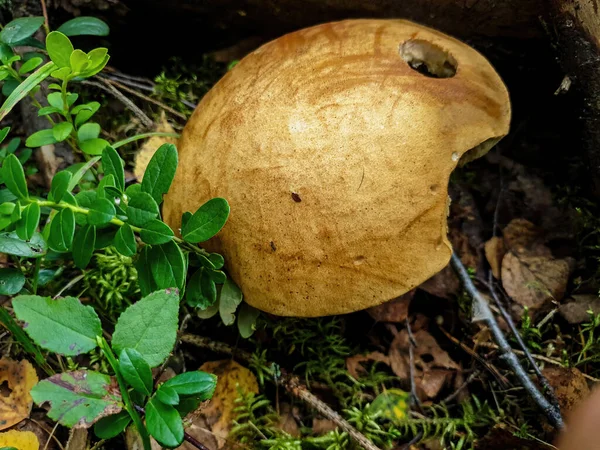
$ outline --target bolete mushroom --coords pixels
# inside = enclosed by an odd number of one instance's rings
[[[220,233],[202,246],[224,254],[230,276],[240,287],[248,304],[275,315],[306,317],[346,313],[370,307],[398,297],[422,283],[446,266],[453,251],[447,237],[448,181],[457,164],[482,156],[509,131],[510,105],[507,89],[489,62],[473,48],[438,31],[403,20],[348,20],[306,28],[267,43],[240,61],[205,96],[187,124],[179,144],[179,168],[164,205],[164,218],[175,230],[180,227],[182,212],[195,209],[213,196],[225,197],[231,205],[231,217]]]

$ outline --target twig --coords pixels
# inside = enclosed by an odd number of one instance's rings
[[[326,418],[330,420],[343,430],[361,446],[366,450],[381,450],[325,403],[312,394],[304,385],[300,383],[297,377],[289,374],[282,374],[281,377],[276,378],[276,383],[284,388],[291,394],[306,403]],[[204,337],[188,334],[184,334],[179,337],[181,341],[187,343],[216,352],[231,355],[245,362],[251,361],[252,355],[247,352],[235,349],[228,345],[223,343],[214,341]]]
[[[552,365],[562,367],[563,365],[559,360],[542,355],[532,354],[532,357],[536,360],[540,361],[545,362]],[[595,383],[600,383],[600,379],[587,374],[581,371],[582,376],[587,379]],[[496,350],[499,349],[497,345],[490,343],[480,343],[479,346]],[[513,350],[516,354],[520,356],[524,356],[524,352],[519,350]]]
[[[535,361],[525,342],[523,340],[510,314],[507,312],[499,298],[493,283],[491,271],[490,271],[488,288],[500,313],[507,324],[511,332],[517,341],[518,344],[537,376],[540,383],[547,394],[551,402],[558,411],[560,407],[559,405],[553,389]]]
[[[89,81],[85,80],[80,82],[85,85],[90,85],[101,89],[112,94],[114,96],[119,100],[137,116],[146,128],[152,128],[154,123],[143,111],[123,94],[113,86],[105,80],[100,78],[102,82]]]
[[[362,447],[367,450],[380,450],[373,443],[344,419],[336,412],[310,392],[299,381],[297,377],[293,376],[282,376],[278,381],[289,393],[310,405],[314,409],[322,415],[334,423],[356,441]]]
[[[81,274],[76,277],[70,280],[52,299],[56,299],[62,295],[65,291],[69,289],[80,281],[84,278],[84,274]]]
[[[409,343],[409,366],[410,384],[412,401],[413,401],[419,411],[422,412],[422,406],[420,400],[417,395],[416,389],[415,376],[414,349],[417,346],[411,329],[410,324],[408,317],[406,317],[406,324]]]
[[[528,376],[498,325],[487,302],[476,288],[460,258],[454,252],[451,259],[452,265],[463,285],[466,290],[476,303],[480,311],[481,317],[490,330],[502,354],[501,358],[510,366],[519,381],[540,408],[545,414],[553,426],[558,429],[564,429],[564,423],[559,409],[552,405],[542,394]]]
[[[48,15],[45,0],[40,0],[43,15],[44,19],[44,29],[46,33],[47,34],[51,33],[50,32]]]
[[[189,118],[184,114],[179,112],[165,104],[159,101],[147,96],[128,87],[117,81],[100,77],[101,81],[105,83],[119,88],[146,101],[154,104],[160,107],[166,111],[186,121]]]
[[[447,404],[453,401],[460,393],[464,389],[473,381],[479,376],[481,372],[478,370],[476,370],[472,373],[471,373],[465,382],[457,389],[456,390],[441,401],[442,404]]]

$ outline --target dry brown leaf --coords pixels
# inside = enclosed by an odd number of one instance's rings
[[[570,271],[568,261],[555,259],[551,256],[542,256],[532,255],[523,250],[518,254],[511,252],[507,253],[503,259],[501,273],[502,285],[510,297],[518,304],[523,307],[528,307],[532,314],[545,310],[550,307],[553,301],[557,302],[561,300],[565,293]]]
[[[506,251],[503,238],[495,236],[488,240],[485,244],[485,255],[493,275],[496,279],[500,279],[501,273],[501,263]]]
[[[572,295],[571,298],[573,300],[568,303],[562,304],[559,308],[559,314],[571,324],[580,324],[589,321],[590,317],[587,311],[591,310],[595,314],[600,313],[600,298],[596,295]]]
[[[367,311],[373,319],[379,322],[385,322],[400,323],[405,321],[408,315],[410,304],[415,294],[416,290],[412,290],[395,299],[377,306],[367,309]]]
[[[525,249],[531,249],[542,243],[542,230],[532,223],[522,218],[518,218],[512,220],[503,230],[503,238],[506,249],[515,252],[519,252]]]
[[[150,160],[158,148],[163,144],[168,143],[177,144],[177,139],[170,137],[163,137],[155,136],[150,138],[143,144],[141,148],[135,156],[134,174],[140,183],[142,181],[143,175]],[[164,111],[162,112],[161,118],[154,130],[154,132],[166,132],[171,133],[176,132],[167,120]]]
[[[446,383],[452,380],[453,376],[460,367],[438,344],[433,336],[425,330],[417,330],[413,335],[416,345],[414,349],[415,382],[417,393],[422,399],[431,399],[437,396]],[[397,334],[390,346],[389,355],[391,368],[398,377],[405,382],[410,382],[410,372],[409,343],[408,333],[406,328]]]
[[[251,392],[255,393],[259,393],[258,383],[255,376],[251,371],[232,360],[223,360],[219,361],[207,362],[200,367],[200,370],[217,375],[218,379],[214,395],[206,407],[201,411],[217,440],[218,444],[218,449],[224,447],[228,435],[231,429],[233,420],[235,417],[234,408],[236,407],[235,400],[239,397],[238,389],[247,393]]]
[[[11,430],[6,432],[0,433],[0,447],[14,447],[20,450],[39,450],[40,445],[37,436],[33,432],[27,431],[23,431]]]
[[[18,362],[3,358],[0,361],[0,386],[5,382],[9,391],[8,395],[0,395],[0,430],[6,429],[21,421],[29,416],[33,402],[30,392],[31,388],[39,381],[35,370],[31,364],[26,360]]]
[[[366,373],[367,372],[361,363],[369,361],[375,361],[382,362],[390,366],[390,361],[389,357],[379,352],[372,352],[365,355],[356,355],[346,358],[346,366],[348,371],[353,378],[358,379],[361,377],[360,372]]]
[[[312,424],[312,432],[317,435],[325,434],[338,428],[334,422],[329,419],[318,418],[314,418]]]
[[[561,411],[566,414],[572,412],[579,404],[590,396],[590,390],[586,380],[581,372],[575,368],[568,368],[554,366],[550,367],[546,367],[542,372],[547,379],[549,383],[554,389]]]
[[[278,424],[275,426],[288,434],[294,437],[298,437],[301,435],[299,427],[296,418],[300,417],[300,412],[297,406],[292,406],[288,403],[280,403],[280,410],[279,414],[280,418]]]

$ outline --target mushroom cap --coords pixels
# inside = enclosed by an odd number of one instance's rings
[[[211,197],[224,197],[231,205],[231,217],[218,235],[202,245],[208,250],[223,253],[230,276],[240,287],[247,302],[258,309],[280,316],[310,317],[346,313],[370,307],[395,298],[416,287],[446,266],[453,250],[447,238],[448,184],[450,175],[458,163],[484,154],[509,131],[510,105],[507,89],[489,62],[470,46],[437,31],[403,20],[348,20],[306,28],[269,42],[241,60],[204,97],[187,124],[179,144],[179,166],[171,189],[164,201],[164,219],[175,229],[179,229],[183,212],[194,211]]]

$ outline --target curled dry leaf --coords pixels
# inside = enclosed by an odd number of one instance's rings
[[[373,319],[379,322],[385,322],[400,323],[405,321],[408,316],[408,311],[412,300],[415,294],[416,290],[412,290],[399,297],[383,304],[367,309],[367,311]]]
[[[167,143],[177,144],[177,139],[172,137],[167,137],[153,136],[146,141],[136,155],[135,160],[134,174],[140,183],[142,181],[143,175],[150,160],[159,147],[164,144]],[[154,132],[174,133],[175,131],[166,118],[164,111],[163,112],[160,121],[155,127]]]
[[[223,360],[219,361],[207,362],[202,365],[199,370],[214,374],[218,377],[217,385],[213,397],[205,408],[201,411],[217,440],[219,448],[225,447],[226,439],[232,427],[232,423],[235,416],[234,410],[237,406],[235,401],[239,396],[239,391],[247,393],[259,393],[258,384],[255,376],[251,371],[232,360]]]
[[[0,395],[0,430],[6,429],[28,417],[31,411],[33,400],[30,394],[31,388],[39,381],[35,369],[26,359],[19,362],[3,358],[0,362],[0,385],[6,384],[8,391],[8,395]]]
[[[346,366],[348,371],[353,378],[358,379],[361,377],[361,372],[365,373],[367,372],[362,363],[369,361],[375,361],[382,362],[389,366],[390,364],[390,358],[382,353],[378,352],[372,352],[365,355],[356,355],[346,358]]]
[[[488,240],[485,244],[485,254],[487,261],[490,266],[493,275],[495,279],[500,279],[501,275],[501,266],[502,260],[506,252],[503,238],[495,236]]]
[[[414,351],[415,379],[417,394],[421,399],[431,399],[436,397],[444,386],[451,381],[460,367],[438,344],[433,336],[425,330],[419,330],[412,333],[416,344]],[[410,374],[409,341],[408,332],[404,329],[398,333],[392,342],[389,352],[390,364],[393,371],[403,382],[410,383]]]
[[[590,390],[586,380],[581,372],[575,368],[568,368],[553,366],[544,369],[542,373],[547,379],[550,385],[554,388],[555,394],[562,412],[567,414],[573,411],[579,404],[590,396]]]
[[[592,311],[594,315],[600,313],[600,298],[596,295],[571,295],[572,300],[567,303],[563,304],[559,307],[559,314],[572,325],[587,322],[591,319],[588,311]]]
[[[511,298],[521,307],[527,307],[532,314],[547,310],[553,302],[559,302],[564,296],[571,269],[568,261],[554,258],[549,248],[543,244],[543,237],[540,229],[530,222],[524,219],[515,219],[509,223],[503,231],[504,244],[507,250],[502,260],[501,273],[502,285]]]
[[[19,450],[39,450],[40,446],[39,440],[33,432],[27,431],[10,430],[6,432],[0,433],[0,447],[13,447]]]

